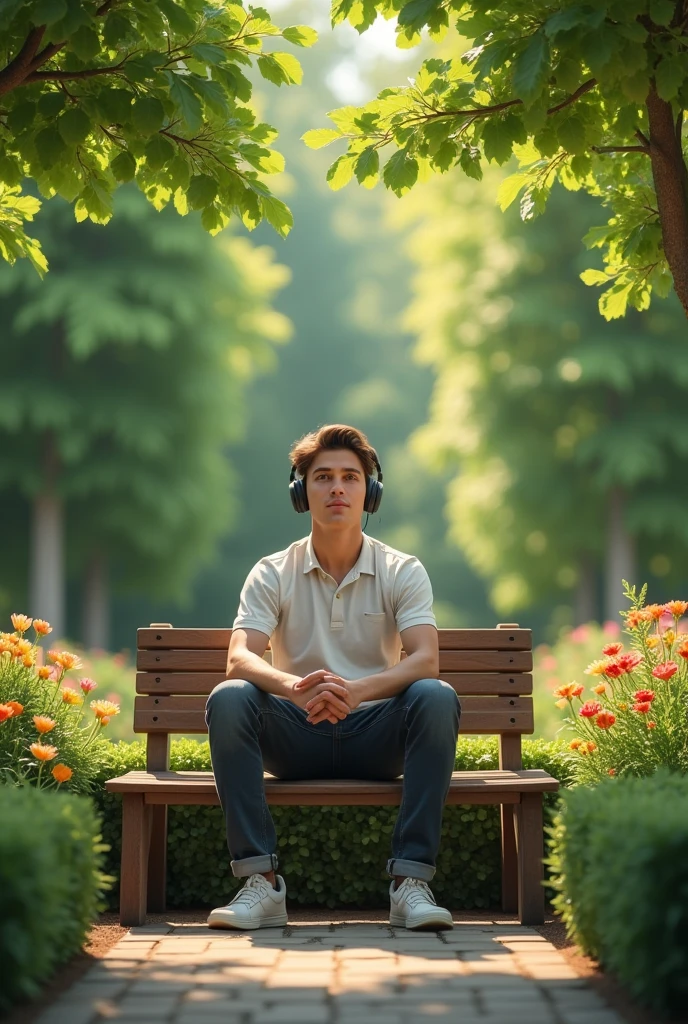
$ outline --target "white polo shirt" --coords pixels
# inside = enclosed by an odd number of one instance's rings
[[[401,630],[420,624],[436,625],[431,584],[427,572],[419,560],[364,534],[359,559],[340,584],[322,569],[314,552],[312,538],[311,533],[284,550],[264,557],[252,568],[242,588],[239,609],[232,627],[256,629],[270,637],[273,667],[301,677],[323,667],[349,680],[380,673],[398,663],[401,655]]]

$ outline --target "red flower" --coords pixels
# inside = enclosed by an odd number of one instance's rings
[[[616,659],[616,663],[624,673],[631,673],[635,668],[639,664],[643,661],[643,656],[638,652],[627,652],[629,653],[622,654]]]
[[[688,641],[684,640],[680,646],[678,647],[676,652],[685,659],[688,659]]]
[[[603,647],[602,652],[604,655],[612,657],[618,654],[620,654],[623,648],[623,643],[612,643]]]
[[[651,702],[655,699],[656,693],[652,690],[643,689],[636,691],[633,695],[634,700],[638,702]]]
[[[587,718],[591,718],[599,714],[602,710],[602,706],[599,701],[589,700],[583,704],[579,710],[579,715]]]
[[[632,710],[640,714],[646,714],[650,712],[651,706],[651,702],[638,702],[633,705]]]
[[[656,727],[656,722],[652,721],[648,721],[647,724],[647,728],[650,729],[655,729]]]
[[[604,673],[608,678],[618,678],[624,671],[623,667],[615,660],[613,660],[608,663]]]
[[[617,775],[616,774],[616,770],[614,768],[610,768],[609,770],[608,768],[608,775],[613,776]]]
[[[668,661],[656,666],[653,670],[652,675],[657,678],[665,681],[669,679],[678,671],[678,667],[676,663],[672,661]]]
[[[604,729],[608,729],[615,723],[616,719],[614,715],[610,712],[602,710],[596,717],[596,723],[599,728]]]

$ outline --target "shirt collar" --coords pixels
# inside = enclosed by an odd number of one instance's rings
[[[375,561],[372,540],[364,533],[361,551],[359,557],[352,570],[352,578],[356,579],[359,575],[363,573],[375,575]],[[322,568],[315,554],[313,545],[312,532],[308,537],[304,558],[304,564],[303,573],[305,574],[316,568],[320,569]]]

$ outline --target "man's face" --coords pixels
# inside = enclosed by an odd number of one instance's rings
[[[307,474],[306,483],[310,511],[314,519],[324,525],[338,524],[349,526],[360,521],[365,500],[366,484],[363,467],[357,455],[348,449],[338,449],[320,452],[313,462]]]

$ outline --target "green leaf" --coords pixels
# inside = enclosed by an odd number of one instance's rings
[[[337,158],[327,171],[326,178],[332,190],[336,191],[347,185],[353,176],[355,164],[357,156],[346,153]]]
[[[170,96],[190,132],[194,133],[200,129],[203,122],[201,100],[181,76],[167,71],[166,76],[170,85]]]
[[[159,130],[163,123],[165,114],[162,103],[157,97],[149,96],[144,96],[134,102],[131,113],[131,121],[135,129],[143,135],[151,135]]]
[[[36,115],[37,108],[34,102],[27,100],[23,100],[16,104],[9,112],[7,116],[7,124],[11,132],[16,135],[23,131],[31,125]]]
[[[676,5],[674,0],[650,0],[649,5],[649,15],[652,21],[657,25],[662,26],[666,26],[670,24],[676,10]]]
[[[587,269],[579,275],[585,285],[592,286],[610,283],[610,277],[604,272],[597,269],[590,268]]]
[[[266,219],[282,238],[285,238],[293,225],[293,217],[288,207],[282,202],[274,196],[262,196],[260,202],[261,208]]]
[[[34,25],[50,25],[60,20],[66,15],[68,10],[66,0],[37,0],[30,14]]]
[[[156,133],[149,141],[146,145],[145,149],[146,165],[153,171],[159,171],[174,156],[175,152],[174,147],[170,141],[162,135]]]
[[[126,151],[122,151],[111,161],[110,168],[116,180],[121,183],[127,182],[133,180],[136,170],[136,162],[132,155]]]
[[[657,66],[655,70],[655,79],[657,92],[661,99],[669,101],[676,97],[681,86],[688,76],[686,63],[684,54],[676,54],[670,57],[664,57]]]
[[[65,108],[66,98],[63,92],[59,91],[49,91],[44,93],[38,101],[37,108],[39,113],[50,120],[55,117]]]
[[[284,39],[293,44],[303,47],[309,47],[315,44],[318,38],[318,34],[316,30],[306,25],[287,26],[281,33]]]
[[[510,157],[512,153],[513,141],[512,134],[503,118],[494,118],[487,121],[483,128],[482,134],[483,146],[486,159],[493,160],[499,164],[505,163]]]
[[[585,152],[586,148],[586,135],[585,126],[579,117],[574,116],[570,116],[559,125],[557,129],[557,133],[560,144],[567,152],[575,154]]]
[[[208,64],[212,65],[223,62],[227,58],[228,54],[222,47],[207,43],[198,43],[189,47],[187,51],[199,60]]]
[[[372,145],[365,148],[358,158],[355,165],[355,172],[358,182],[368,188],[374,187],[378,180],[379,168],[379,154],[376,148]]]
[[[187,192],[187,197],[188,205],[193,209],[199,209],[211,205],[217,194],[217,182],[210,175],[204,174],[192,176]]]
[[[14,158],[6,153],[0,156],[0,182],[8,186],[13,186],[20,185],[24,177],[22,168],[19,162]]]
[[[261,55],[257,60],[257,64],[262,77],[278,86],[285,84],[301,84],[303,73],[299,60],[291,54],[284,52],[273,52]]]
[[[511,175],[502,181],[497,194],[497,202],[503,213],[515,200],[523,187],[527,185],[531,180],[531,174],[522,172]]]
[[[478,149],[473,147],[464,146],[461,151],[459,160],[461,168],[467,176],[480,181],[484,175],[480,164],[480,153]]]
[[[542,90],[549,72],[549,65],[550,61],[549,46],[545,33],[540,30],[533,35],[527,47],[516,60],[513,75],[513,85],[516,95],[528,104],[536,98]]]
[[[204,102],[209,110],[221,117],[226,118],[229,114],[229,103],[225,91],[219,81],[217,81],[197,76],[193,76],[188,83]]]
[[[387,162],[384,168],[383,177],[385,185],[399,197],[406,193],[416,182],[418,175],[418,161],[403,150],[394,154]]]
[[[239,146],[239,151],[245,160],[262,172],[267,173],[279,173],[284,170],[285,162],[282,154],[274,150],[270,150],[253,143],[246,143]]]
[[[544,26],[544,30],[548,37],[553,39],[560,33],[565,32],[583,25],[592,29],[596,28],[603,22],[606,15],[606,11],[603,5],[596,10],[584,5],[576,4],[559,11],[547,20]]]
[[[398,16],[398,24],[417,31],[427,24],[429,17],[436,9],[440,7],[440,0],[408,0],[403,6]]]
[[[59,118],[57,124],[60,133],[65,142],[69,145],[77,145],[83,142],[92,130],[92,123],[89,117],[78,107],[70,107]]]
[[[41,164],[44,169],[49,169],[66,153],[66,147],[63,139],[56,127],[52,126],[41,130],[36,136],[35,143],[38,156]]]
[[[445,140],[438,148],[432,157],[432,165],[444,173],[455,163],[458,153],[458,149],[456,144],[449,140]]]
[[[333,129],[313,129],[304,133],[301,138],[308,148],[315,150],[321,148],[342,137],[341,133],[337,130]]]
[[[633,286],[632,282],[622,285],[615,285],[600,296],[599,303],[599,308],[600,312],[606,320],[618,319],[625,315],[630,295]]]
[[[69,41],[70,47],[79,58],[84,61],[89,61],[101,52],[101,42],[98,33],[91,27],[87,25],[82,25],[71,37]]]

